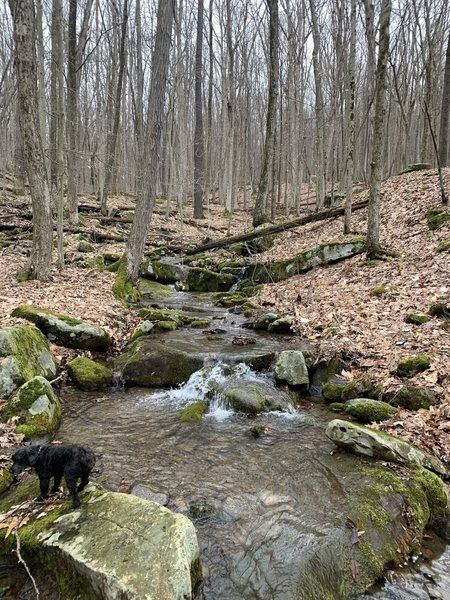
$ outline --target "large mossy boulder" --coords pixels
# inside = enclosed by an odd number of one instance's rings
[[[358,398],[356,399],[348,400],[344,406],[344,410],[354,418],[363,423],[380,422],[385,420],[392,416],[397,412],[396,408],[385,402],[367,398]]]
[[[45,334],[50,341],[58,345],[70,348],[98,351],[107,351],[111,344],[111,337],[104,329],[78,319],[74,319],[68,316],[55,313],[46,309],[30,305],[20,305],[11,312],[12,316],[23,318],[32,322]]]
[[[354,453],[383,460],[396,462],[410,466],[421,466],[445,477],[449,477],[450,469],[435,457],[419,449],[399,438],[380,431],[338,419],[330,421],[326,429],[326,436],[340,447]]]
[[[227,273],[218,273],[205,269],[197,267],[192,267],[189,270],[186,280],[186,286],[190,291],[207,292],[221,292],[228,291],[236,281],[236,277]]]
[[[17,529],[20,540],[22,556],[32,570],[39,569],[54,579],[65,598],[89,600],[188,600],[194,599],[194,591],[201,578],[201,568],[198,543],[194,526],[187,517],[171,511],[157,503],[132,495],[109,492],[91,483],[82,494],[82,504],[80,508],[69,511],[63,506],[48,508],[42,518],[33,518],[25,525]],[[2,513],[25,498],[37,495],[37,480],[33,477],[0,502]],[[0,535],[0,551],[4,554],[9,554],[16,544],[15,536]]]
[[[50,438],[58,429],[61,417],[61,405],[59,399],[54,392],[50,383],[43,376],[37,376],[22,385],[13,395],[8,401],[1,411],[2,418],[6,420],[13,416],[18,416],[19,420],[14,432],[22,434],[28,439],[33,439]]]
[[[74,359],[67,364],[69,374],[76,386],[83,390],[89,391],[101,389],[111,386],[113,379],[113,373],[109,367],[85,357],[80,356]]]
[[[25,382],[39,375],[51,380],[55,378],[57,373],[57,368],[53,357],[49,350],[48,341],[39,329],[31,325],[20,325],[0,330],[0,398],[6,398]]]
[[[156,341],[150,336],[143,336],[130,344],[116,359],[115,368],[120,370],[124,381],[130,385],[156,387],[167,387],[176,386],[186,381],[192,373],[202,368],[203,364],[203,356],[199,354],[188,353],[171,346],[166,343]]]
[[[309,270],[317,266],[331,264],[350,257],[363,253],[366,249],[366,242],[364,238],[360,238],[349,242],[337,242],[319,245],[311,249],[287,259],[270,263],[255,263],[247,267],[243,276],[250,279],[255,282],[264,283],[271,283],[283,280],[298,274]]]
[[[291,386],[298,388],[305,391],[309,388],[309,378],[308,371],[304,356],[302,352],[297,350],[287,350],[279,353],[274,364],[274,374],[277,381],[284,382]]]

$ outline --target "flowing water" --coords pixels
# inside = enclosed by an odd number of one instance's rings
[[[229,374],[219,363],[207,373],[195,373],[186,384],[175,390],[123,389],[101,393],[83,393],[69,388],[62,395],[64,417],[58,440],[89,444],[99,457],[97,479],[113,490],[128,485],[133,493],[161,502],[171,509],[187,515],[195,522],[205,578],[197,596],[201,600],[296,600],[300,597],[299,573],[311,568],[320,570],[320,558],[336,550],[336,541],[345,533],[345,522],[350,510],[352,495],[364,488],[364,480],[353,470],[357,458],[341,453],[333,453],[334,445],[324,436],[324,426],[334,415],[325,407],[305,399],[295,412],[268,413],[252,418],[230,412],[219,396],[212,401],[208,412],[199,424],[181,423],[180,410],[189,403],[203,399],[207,382],[210,378],[226,384]],[[210,318],[215,333],[186,329],[164,334],[166,342],[203,354],[207,363],[212,366],[220,359],[235,365],[243,352],[258,353],[297,347],[281,336],[262,335],[242,329],[244,318],[213,307],[193,296],[175,294],[165,305]],[[384,600],[429,599],[450,600],[449,548],[436,542],[428,552],[433,561],[421,559],[390,576],[384,585],[361,598]],[[240,364],[233,376],[243,380],[261,380],[270,385],[267,375],[257,373]],[[257,337],[256,343],[244,350],[231,344],[232,337],[244,335]],[[255,439],[250,430],[255,424],[264,427],[264,434]],[[320,575],[328,583],[334,580],[332,572]]]

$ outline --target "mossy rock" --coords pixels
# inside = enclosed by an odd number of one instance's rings
[[[297,350],[280,351],[276,359],[274,367],[274,374],[277,381],[285,382],[289,385],[300,389],[304,391],[308,390],[309,386],[309,376],[307,367],[303,353]]]
[[[430,321],[430,317],[426,315],[420,315],[412,313],[407,313],[404,318],[404,322],[411,324],[417,325],[421,325],[429,321]]]
[[[87,253],[93,252],[94,250],[94,246],[88,242],[82,239],[79,243],[77,248],[78,252]]]
[[[253,325],[253,329],[260,329],[267,330],[268,326],[272,323],[280,318],[280,315],[277,313],[265,313],[260,315],[254,320]]]
[[[146,299],[153,298],[165,297],[170,296],[174,294],[174,290],[164,284],[154,281],[147,279],[141,279],[139,283],[139,291]]]
[[[151,333],[154,328],[154,324],[152,321],[146,320],[137,327],[132,334],[130,339],[133,341],[144,335],[147,335],[151,334]]]
[[[372,296],[377,297],[381,297],[385,295],[385,294],[389,292],[389,289],[385,287],[376,287],[369,290],[369,295]]]
[[[28,439],[34,439],[49,438],[55,433],[59,426],[61,417],[61,405],[59,399],[54,392],[50,383],[43,377],[37,376],[23,384],[8,401],[6,405],[1,409],[1,414],[3,419],[7,420],[13,416],[19,416],[18,424],[15,429],[16,433],[22,434]]]
[[[178,327],[176,322],[169,320],[160,320],[162,321],[158,321],[154,322],[154,327],[153,331],[158,332],[156,331],[163,332],[174,331]]]
[[[290,410],[292,407],[291,403],[283,396],[281,392],[275,389],[271,389],[263,383],[244,380],[240,382],[230,382],[219,391],[235,412],[241,412],[252,415],[275,410],[284,411]]]
[[[347,242],[331,242],[319,245],[311,249],[287,259],[270,263],[255,263],[246,268],[242,276],[248,278],[255,282],[262,283],[272,283],[280,281],[309,270],[317,266],[332,264],[342,260],[362,253],[366,251],[367,246],[365,238],[361,237]]]
[[[107,351],[111,344],[111,336],[102,328],[72,317],[55,313],[49,310],[31,305],[20,305],[11,312],[12,316],[23,318],[32,322],[53,342],[64,347],[98,351]]]
[[[310,389],[310,394],[313,396],[318,396],[323,397],[323,387],[329,382],[336,382],[340,381],[337,375],[341,370],[342,366],[340,361],[336,358],[334,358],[327,362],[322,361],[317,364],[314,364],[312,368],[312,373]],[[340,399],[340,392],[337,398]]]
[[[399,172],[399,175],[407,174],[408,173],[423,170],[427,170],[432,168],[432,165],[428,163],[414,163],[408,165],[403,169]]]
[[[359,421],[363,423],[380,422],[385,420],[392,416],[397,412],[396,408],[385,402],[366,398],[355,398],[357,399],[348,400],[345,404],[345,412],[346,412]]]
[[[156,341],[150,336],[142,336],[128,346],[115,360],[115,369],[120,371],[125,382],[129,385],[156,387],[172,387],[183,383],[189,379],[190,375],[203,367],[203,355],[185,352],[162,342]]]
[[[105,265],[110,265],[116,263],[121,260],[121,255],[117,253],[109,252],[104,252],[102,255]]]
[[[342,398],[342,392],[346,385],[344,381],[340,382],[332,381],[328,381],[323,385],[322,389],[322,393],[323,397],[326,401],[331,403],[334,402],[339,402]]]
[[[57,368],[53,357],[49,350],[48,341],[39,329],[32,325],[20,325],[0,330],[0,398],[6,398],[25,382],[39,375],[51,380],[55,378],[57,373]]]
[[[437,403],[437,399],[433,392],[428,388],[405,385],[387,397],[387,399],[392,406],[400,406],[410,410],[428,409],[431,405],[435,405]]]
[[[445,223],[450,221],[450,210],[442,207],[434,207],[426,213],[427,224],[429,228],[434,231],[441,227]]]
[[[217,303],[217,305],[227,307],[242,305],[247,302],[247,297],[239,293],[232,292],[226,295],[221,298]]]
[[[346,384],[342,390],[341,397],[343,402],[361,397],[377,400],[382,396],[382,386],[375,383],[370,376],[364,376],[363,378],[357,379]]]
[[[210,322],[208,320],[204,319],[200,319],[198,320],[193,320],[191,323],[191,327],[193,328],[202,329],[206,329],[210,326]]]
[[[230,274],[224,273],[215,273],[215,272],[197,267],[193,267],[189,269],[186,281],[187,288],[191,291],[206,292],[215,292],[228,291],[236,281],[236,277]]]
[[[82,357],[80,356],[69,362],[67,366],[70,375],[76,386],[83,390],[89,391],[106,388],[112,385],[113,375],[111,369],[101,364],[86,357]]]
[[[282,317],[275,320],[268,325],[267,330],[272,333],[287,334],[292,333],[292,317],[286,316],[287,317]]]
[[[157,281],[161,283],[171,284],[180,281],[184,281],[186,278],[188,270],[185,266],[171,262],[166,259],[165,260],[149,261],[144,261],[141,266],[140,271],[141,278],[142,277]]]
[[[13,475],[10,472],[8,468],[4,468],[0,470],[0,494],[1,494],[7,490],[11,485],[14,479]]]
[[[337,402],[333,402],[329,404],[329,409],[333,411],[334,412],[340,413],[345,412],[345,403]]]
[[[439,243],[439,244],[436,249],[438,253],[439,252],[450,252],[450,236],[446,236],[443,241]]]
[[[429,313],[432,316],[440,318],[449,319],[450,317],[450,305],[448,305],[442,302],[435,302],[430,306]]]
[[[194,525],[185,516],[171,511],[157,503],[145,500],[133,495],[110,492],[90,482],[81,495],[81,508],[70,511],[68,503],[46,507],[45,512],[31,518],[17,530],[20,541],[21,553],[28,566],[51,577],[56,583],[64,598],[94,600],[117,597],[118,589],[122,598],[163,598],[168,600],[193,599],[195,589],[201,578],[201,568],[198,545]],[[7,512],[12,506],[36,496],[38,492],[37,477],[30,477],[0,501],[2,511]],[[0,552],[8,556],[17,543],[13,535],[6,537],[3,532],[0,536]]]
[[[195,318],[177,311],[168,309],[150,308],[144,308],[139,310],[139,316],[147,320],[152,322],[156,325],[161,322],[171,322],[175,324],[175,328],[181,327],[185,325],[189,325]]]
[[[401,377],[412,377],[417,374],[426,370],[430,367],[430,358],[425,355],[416,355],[418,356],[413,356],[405,360],[399,362],[396,369],[396,374]]]
[[[183,409],[180,414],[180,419],[182,422],[193,423],[199,423],[202,419],[205,412],[207,411],[209,404],[205,402],[195,402],[190,404]]]

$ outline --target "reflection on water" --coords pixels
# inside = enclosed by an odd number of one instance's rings
[[[190,510],[195,503],[213,505],[213,513],[194,520],[200,545],[204,572],[204,583],[199,598],[207,600],[296,600],[302,597],[298,588],[298,572],[317,552],[342,532],[349,507],[349,488],[345,473],[346,454],[341,454],[330,471],[329,455],[334,446],[324,437],[323,424],[331,418],[324,408],[305,402],[305,412],[294,415],[266,414],[252,419],[223,410],[219,419],[210,414],[198,425],[186,424],[179,421],[179,410],[189,401],[201,400],[203,389],[196,378],[189,389],[167,392],[134,389],[101,395],[70,391],[63,397],[65,417],[58,437],[61,441],[87,443],[100,455],[101,474],[97,478],[115,490],[123,477],[130,484],[137,482],[151,493],[163,495],[169,508],[192,516]],[[270,434],[254,439],[248,430],[255,424],[266,424]],[[391,584],[399,595],[393,597],[386,587],[379,599],[404,598],[401,581]],[[411,596],[411,598],[450,598],[444,595]],[[411,579],[413,589],[427,590],[424,586]],[[315,422],[302,418],[307,414],[315,418]],[[439,582],[432,590],[439,590]]]

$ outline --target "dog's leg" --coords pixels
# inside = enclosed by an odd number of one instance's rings
[[[72,499],[72,508],[77,508],[80,504],[80,499],[78,493],[76,481],[77,481],[76,478],[65,475],[65,480]]]
[[[54,484],[51,491],[54,493],[58,490],[61,484],[62,476],[62,472],[56,472],[54,475]]]
[[[40,496],[37,498],[40,499],[38,500],[47,498],[49,486],[49,481],[50,481],[48,477],[44,477],[40,478]]]
[[[89,482],[89,473],[85,473],[81,475],[80,485],[79,483],[78,488],[78,492],[81,492],[86,486]]]

